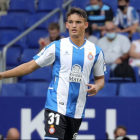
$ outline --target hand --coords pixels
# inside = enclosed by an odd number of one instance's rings
[[[44,39],[42,38],[40,38],[38,42],[41,47],[45,47],[46,45],[46,43]]]
[[[97,94],[98,90],[96,85],[92,84],[88,84],[86,85],[90,87],[91,88],[86,91],[91,94],[89,95],[88,96],[92,97],[90,96],[95,96]]]
[[[122,63],[122,59],[118,58],[115,62],[117,64],[121,64]]]
[[[97,30],[98,26],[97,24],[92,24],[92,30]]]
[[[3,76],[1,72],[0,74],[0,80],[4,79],[3,78]]]

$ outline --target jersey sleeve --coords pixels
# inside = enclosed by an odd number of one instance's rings
[[[47,66],[53,64],[53,63],[55,60],[55,43],[54,42],[52,43],[51,44],[47,46],[43,49],[35,56],[33,58],[37,64],[41,67]]]
[[[101,50],[99,54],[96,62],[94,66],[93,71],[94,76],[95,76],[99,77],[97,76],[103,76],[106,72],[106,67],[104,55],[103,51]]]
[[[132,14],[133,24],[140,22],[139,21],[139,16],[136,10],[134,9],[132,10]]]
[[[118,26],[119,24],[119,11],[117,9],[117,12],[114,18],[114,20],[113,20],[115,25]]]

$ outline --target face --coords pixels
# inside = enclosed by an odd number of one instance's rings
[[[109,33],[116,33],[116,26],[112,23],[107,23],[106,26],[106,32]]]
[[[66,23],[66,27],[69,31],[70,36],[74,38],[84,37],[85,31],[85,30],[88,26],[88,22],[86,22],[84,18],[79,16],[80,15],[75,14],[71,14],[68,18],[68,21]]]
[[[127,6],[129,4],[124,0],[118,0],[118,5],[121,6]]]
[[[115,138],[119,136],[125,136],[126,135],[126,131],[121,128],[119,128],[116,133],[115,136]]]
[[[50,30],[49,28],[49,31],[50,37],[53,41],[54,40],[59,36],[60,33],[61,32],[57,29]]]
[[[90,4],[93,5],[99,5],[101,3],[97,0],[90,0]]]

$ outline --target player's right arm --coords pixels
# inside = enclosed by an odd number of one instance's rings
[[[41,67],[34,61],[36,60],[33,60],[27,63],[25,63],[13,69],[0,73],[0,80],[7,78],[16,77],[22,76],[28,74],[29,74],[38,69],[39,68]]]

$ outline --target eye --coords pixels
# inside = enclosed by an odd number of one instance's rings
[[[68,23],[72,23],[72,21],[68,21]]]
[[[81,21],[77,21],[76,23],[81,24]]]

